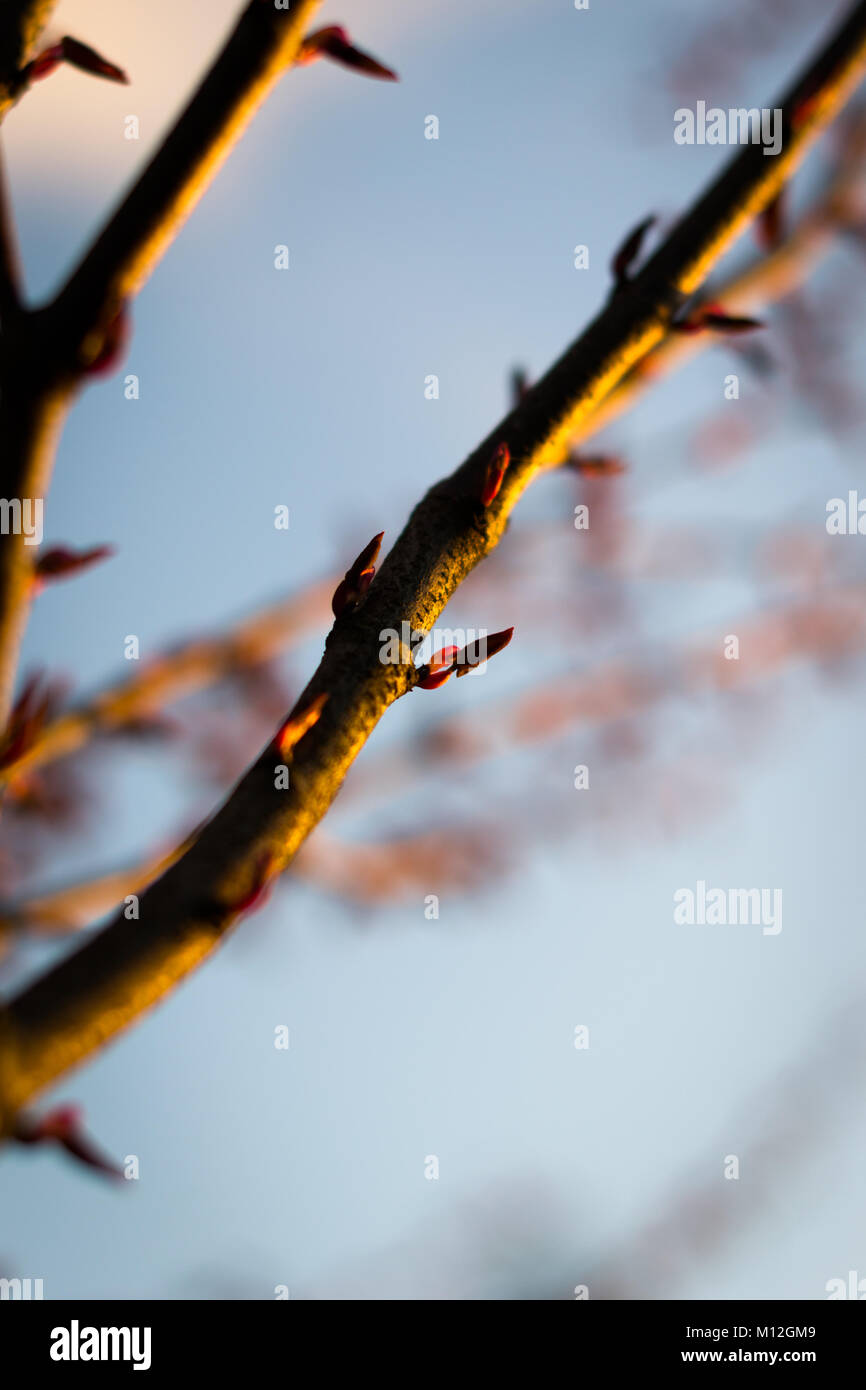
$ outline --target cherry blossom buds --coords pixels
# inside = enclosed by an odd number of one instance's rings
[[[384,531],[374,536],[349,569],[335,591],[332,600],[332,611],[337,619],[344,613],[354,609],[366,593],[375,575],[375,565],[384,535]]]
[[[83,365],[83,375],[89,378],[106,376],[116,369],[126,352],[131,332],[131,317],[128,306],[125,302],[103,332],[100,341],[93,354]]]
[[[629,272],[640,251],[647,233],[656,221],[656,217],[652,215],[645,219],[634,228],[615,253],[611,263],[611,268],[615,281],[615,287],[619,289],[625,286],[630,280]]]
[[[763,322],[752,318],[728,315],[720,305],[710,304],[699,309],[684,319],[671,323],[671,330],[690,335],[707,330],[728,334],[739,334],[752,331],[765,326]]]
[[[434,656],[429,664],[419,669],[423,673],[417,687],[427,690],[436,689],[447,681],[455,673],[458,678],[479,667],[506,647],[512,639],[514,627],[476,639],[461,650],[453,646],[444,648]]]
[[[510,453],[509,446],[505,443],[500,443],[486,466],[480,494],[480,500],[483,507],[488,507],[496,497],[501,487],[504,476],[510,462]]]
[[[129,79],[122,69],[105,59],[93,49],[77,40],[67,36],[38,56],[23,69],[22,76],[23,84],[45,78],[61,64],[65,62],[87,73],[128,85]]]
[[[77,552],[62,546],[58,546],[41,553],[35,567],[34,586],[36,592],[40,592],[46,584],[64,579],[114,554],[114,548],[110,546],[99,546]]]
[[[275,738],[277,749],[285,759],[307,731],[317,723],[328,697],[328,693],[322,693],[314,698],[304,710],[289,717],[280,728]]]
[[[78,1106],[63,1105],[47,1113],[39,1119],[26,1115],[20,1115],[17,1119],[13,1137],[21,1144],[36,1144],[46,1142],[56,1142],[73,1157],[84,1164],[114,1178],[123,1178],[122,1170],[100,1153],[84,1131],[81,1120],[82,1112]]]
[[[323,56],[371,77],[391,81],[399,80],[396,73],[353,45],[346,30],[339,26],[328,26],[304,38],[296,63],[307,64]]]

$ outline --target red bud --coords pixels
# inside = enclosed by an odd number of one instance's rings
[[[422,689],[435,689],[442,685],[455,673],[458,678],[482,665],[506,647],[511,640],[514,631],[513,627],[478,639],[461,650],[452,646],[446,647],[436,654],[429,664],[421,669],[424,673],[417,686]]]
[[[510,453],[509,446],[505,443],[500,443],[486,466],[485,472],[480,495],[480,500],[484,508],[490,505],[497,495],[501,487],[504,476],[510,462]]]
[[[63,1105],[37,1119],[27,1115],[18,1116],[13,1137],[22,1144],[36,1144],[44,1142],[56,1142],[80,1162],[114,1178],[122,1178],[122,1170],[100,1153],[84,1131],[81,1121],[81,1109],[73,1105]]]
[[[49,549],[39,556],[35,569],[35,585],[38,592],[47,583],[63,579],[102,560],[110,557],[115,553],[112,546],[100,546],[77,552],[61,546]]]
[[[419,688],[428,690],[437,688],[446,682],[454,672],[454,659],[461,650],[455,646],[448,646],[437,652],[425,668],[428,674],[418,682]]]
[[[371,77],[391,81],[399,80],[396,73],[353,45],[346,30],[340,26],[328,26],[304,38],[296,63],[307,64],[323,56]]]
[[[92,48],[73,38],[66,36],[58,43],[47,49],[24,68],[22,76],[25,83],[45,78],[64,62],[90,74],[127,85],[129,79],[122,69],[105,59]]]
[[[511,628],[480,638],[465,647],[456,662],[458,678],[481,665],[504,649],[510,643],[515,628]]]
[[[335,591],[332,600],[332,610],[335,617],[355,608],[369,588],[375,574],[375,560],[377,559],[384,535],[384,531],[374,536],[349,569]]]

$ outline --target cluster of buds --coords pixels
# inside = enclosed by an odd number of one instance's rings
[[[458,678],[479,667],[506,647],[512,639],[514,627],[477,639],[462,649],[455,646],[448,646],[436,653],[429,663],[419,669],[418,687],[427,690],[435,689],[444,684],[455,673]]]
[[[315,32],[304,39],[295,63],[306,65],[323,56],[351,69],[377,79],[392,81],[398,80],[397,74],[355,46],[344,27],[330,26]]]
[[[56,1143],[78,1161],[112,1178],[123,1178],[122,1170],[103,1155],[99,1151],[85,1133],[82,1123],[82,1113],[79,1107],[72,1105],[63,1105],[38,1118],[27,1115],[19,1115],[13,1133],[14,1139],[21,1144],[32,1145],[43,1143]]]
[[[375,575],[375,562],[378,556],[384,535],[384,531],[374,536],[349,569],[335,591],[332,600],[332,610],[335,618],[353,610],[365,595]]]

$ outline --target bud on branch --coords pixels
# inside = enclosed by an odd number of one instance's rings
[[[459,678],[482,665],[506,647],[511,640],[514,631],[514,627],[476,639],[461,650],[453,646],[446,647],[434,656],[429,664],[419,669],[418,687],[422,689],[435,689],[445,683],[453,673]]]
[[[18,1115],[12,1137],[19,1143],[30,1145],[46,1142],[56,1142],[77,1160],[112,1178],[123,1178],[123,1173],[121,1169],[101,1154],[86,1134],[81,1123],[81,1110],[77,1105],[63,1105],[47,1113],[39,1119],[26,1115]]]
[[[296,63],[305,65],[321,57],[326,57],[370,77],[391,81],[400,80],[396,73],[356,47],[351,41],[345,28],[338,26],[328,26],[304,38]]]
[[[102,560],[113,556],[115,552],[113,547],[105,545],[77,552],[63,546],[53,547],[40,555],[35,568],[34,588],[37,593],[47,584],[64,579]]]
[[[45,78],[64,62],[90,74],[124,84],[129,84],[129,78],[122,69],[105,59],[93,49],[77,40],[67,36],[54,45],[47,49],[25,66],[21,73],[22,85]]]
[[[343,613],[352,611],[366,594],[375,574],[375,560],[377,559],[384,535],[383,531],[374,536],[349,569],[335,591],[332,600],[332,608],[335,618],[339,618]]]
[[[655,215],[651,215],[636,226],[621,245],[612,259],[611,269],[614,276],[616,289],[622,289],[630,280],[629,272],[640,251],[647,233],[657,220]]]
[[[486,466],[480,494],[480,499],[483,507],[488,507],[499,493],[505,473],[510,463],[510,453],[509,446],[505,443],[500,443]]]

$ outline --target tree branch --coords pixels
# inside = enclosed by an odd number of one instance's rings
[[[128,679],[53,717],[35,736],[31,744],[0,770],[0,789],[20,775],[77,751],[94,736],[122,729],[125,723],[213,685],[245,663],[262,662],[286,650],[292,641],[325,618],[336,576],[245,618],[222,636],[195,639],[162,654]],[[842,232],[861,224],[866,154],[866,114],[853,125],[827,186],[773,250],[707,291],[707,297],[735,314],[756,314],[800,288]],[[597,434],[634,406],[657,381],[718,342],[715,334],[709,332],[692,335],[670,334],[637,364],[569,439],[567,453]]]
[[[156,264],[273,85],[298,54],[307,24],[322,0],[297,0],[290,11],[278,10],[264,0],[251,0],[212,68],[151,161],[56,300],[43,309],[15,316],[14,330],[0,338],[0,438],[3,442],[0,488],[3,498],[42,505],[48,488],[57,438],[82,374],[102,350],[113,319]],[[5,726],[11,709],[19,650],[29,611],[36,547],[28,547],[21,533],[0,536],[0,730]],[[34,33],[38,18],[49,6],[22,5],[15,0],[9,11],[18,13],[21,32]]]
[[[142,286],[277,81],[297,57],[308,24],[322,0],[296,0],[288,13],[263,0],[251,0],[224,48],[155,156],[111,217],[51,307],[51,323],[69,351],[88,354],[98,352],[100,331]]]
[[[866,0],[860,0],[817,59],[782,100],[784,140],[781,154],[767,158],[759,145],[743,148],[630,284],[614,296],[578,340],[454,474],[433,488],[416,508],[361,604],[335,622],[320,666],[294,709],[303,713],[317,697],[326,699],[320,718],[293,750],[290,789],[275,789],[274,766],[284,761],[276,740],[269,745],[184,856],[142,896],[138,924],[121,917],[11,1002],[0,1018],[2,1070],[0,1101],[5,1126],[26,1100],[143,1014],[210,953],[257,889],[265,862],[272,874],[285,866],[331,804],[351,763],[388,706],[418,683],[408,651],[400,665],[384,664],[378,659],[383,630],[429,629],[458,585],[501,538],[511,510],[532,479],[559,460],[568,440],[631,367],[666,336],[672,317],[747,223],[769,203],[793,171],[813,136],[830,120],[862,76],[866,54]],[[512,459],[496,498],[483,510],[477,501],[493,454],[506,442]]]
[[[20,90],[20,73],[31,53],[41,31],[47,22],[57,0],[5,0],[0,9],[0,122],[15,102]]]

